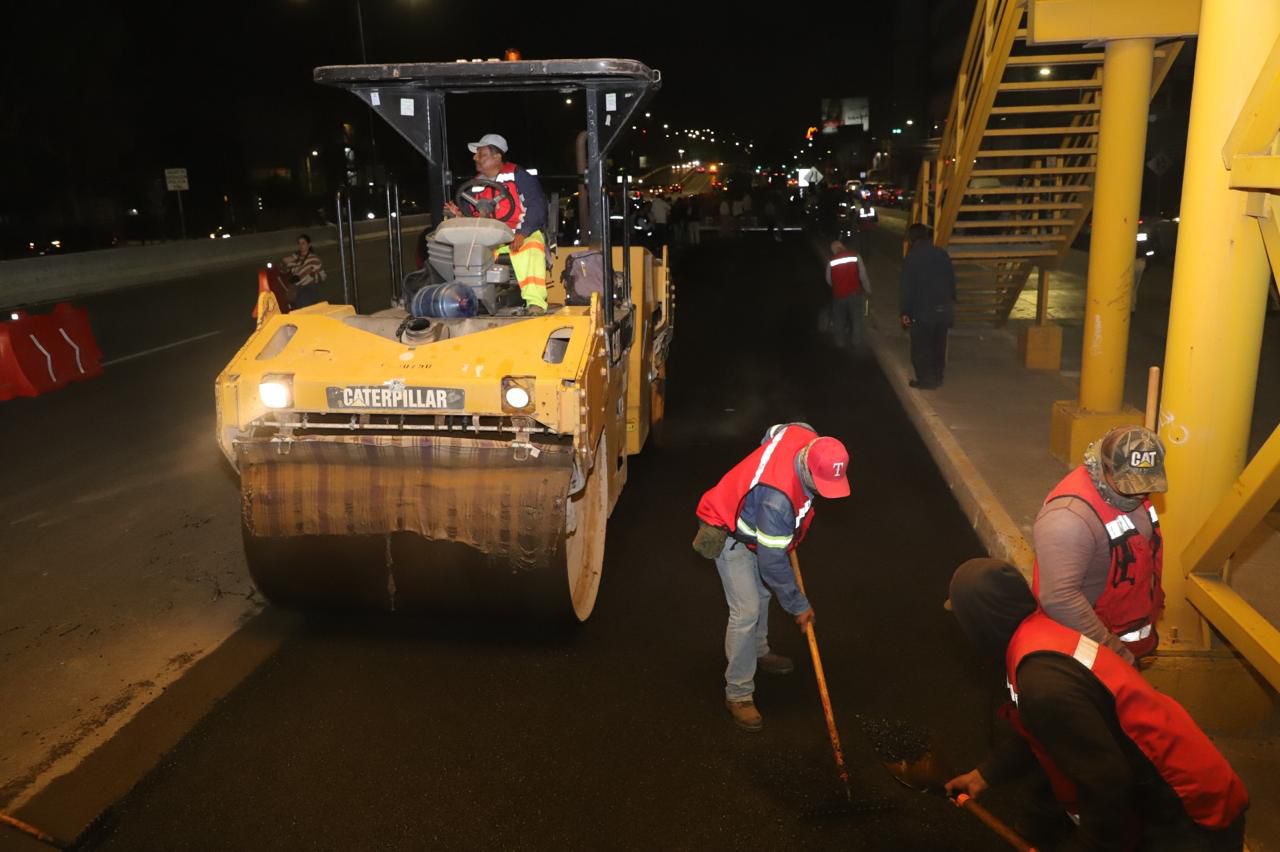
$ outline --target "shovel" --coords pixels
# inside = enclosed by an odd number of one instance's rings
[[[893,777],[906,787],[920,792],[945,794],[945,782],[955,775],[941,764],[930,749],[914,761],[902,760],[884,762],[885,767]],[[969,795],[961,793],[952,800],[956,806],[968,811],[1019,852],[1037,852],[1036,848]]]

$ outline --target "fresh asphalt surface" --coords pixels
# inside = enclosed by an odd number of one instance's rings
[[[729,849],[978,850],[1003,848],[999,840],[943,799],[904,790],[881,768],[860,729],[859,718],[901,720],[929,730],[961,769],[968,769],[985,751],[1002,679],[970,653],[943,604],[950,571],[981,548],[877,366],[833,349],[815,333],[817,312],[825,297],[821,261],[798,235],[780,244],[758,237],[705,246],[676,260],[677,322],[664,441],[631,460],[629,483],[610,521],[603,581],[595,614],[573,631],[471,618],[429,622],[401,617],[313,617],[279,652],[237,688],[108,817],[87,845],[102,849]],[[754,446],[770,424],[800,419],[844,440],[851,452],[851,498],[819,503],[813,530],[800,553],[856,799],[886,806],[853,816],[816,816],[813,809],[840,802],[839,789],[804,638],[775,604],[772,615],[772,647],[798,661],[795,674],[756,680],[765,731],[752,735],[733,727],[723,706],[723,636],[726,608],[714,565],[692,553],[693,509],[701,493]],[[162,287],[99,299],[94,317],[109,358],[217,329],[222,333],[136,362],[135,381],[192,395],[174,416],[187,432],[204,422],[212,444],[212,378],[241,340],[252,281],[202,289]],[[1009,814],[1009,799],[987,796],[992,809]],[[49,404],[64,410],[78,394],[70,392]]]

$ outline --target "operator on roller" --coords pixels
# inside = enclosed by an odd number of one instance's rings
[[[795,668],[790,658],[770,652],[767,634],[768,604],[773,594],[804,631],[814,619],[813,609],[797,585],[788,555],[803,539],[813,519],[813,497],[839,498],[849,495],[847,450],[837,438],[821,437],[806,423],[790,423],[771,426],[758,448],[730,470],[717,485],[703,495],[696,510],[700,528],[693,547],[702,556],[715,559],[730,610],[726,636],[726,707],[737,724],[748,731],[759,731],[764,723],[754,704],[754,677],[757,667],[770,674],[788,674]]]
[[[512,242],[497,249],[496,255],[508,254],[528,313],[543,314],[547,309],[547,254],[544,230],[547,224],[548,204],[543,190],[537,178],[521,167],[503,161],[509,145],[503,136],[491,133],[468,145],[477,168],[477,177],[505,185],[510,193],[489,186],[476,190],[472,195],[478,201],[493,204],[493,217],[507,224],[516,233]],[[454,202],[448,202],[445,207],[448,214],[459,216],[464,214]],[[470,211],[473,216],[482,215],[478,207]]]

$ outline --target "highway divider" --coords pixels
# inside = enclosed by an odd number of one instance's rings
[[[113,291],[162,281],[191,277],[220,268],[281,257],[295,250],[294,242],[298,234],[307,232],[317,248],[337,244],[336,226],[299,226],[285,230],[237,235],[224,239],[184,240],[141,246],[132,246],[23,259],[0,261],[0,304],[8,314],[17,306],[41,304]],[[357,240],[386,239],[386,219],[359,220],[355,226]],[[402,229],[406,242],[415,239],[419,230],[429,225],[432,217],[424,214],[403,217]]]

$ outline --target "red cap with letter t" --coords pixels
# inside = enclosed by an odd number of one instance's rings
[[[819,437],[810,442],[805,449],[806,457],[805,462],[814,482],[818,494],[826,498],[838,498],[848,496],[851,491],[847,476],[849,457],[845,446],[837,439],[830,437]]]

